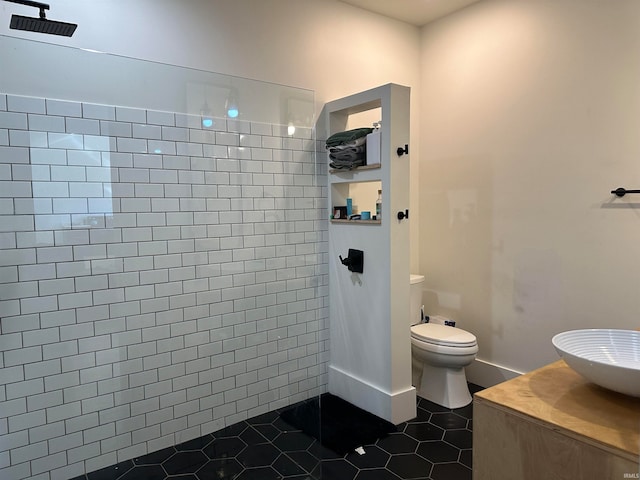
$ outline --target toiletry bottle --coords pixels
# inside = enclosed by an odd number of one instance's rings
[[[377,220],[381,220],[382,200],[382,190],[378,190],[378,197],[376,201],[376,218]]]
[[[380,127],[381,122],[377,122],[373,124],[373,130],[366,138],[366,165],[381,164],[381,131]]]

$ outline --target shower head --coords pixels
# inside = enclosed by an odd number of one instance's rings
[[[19,15],[12,15],[10,24],[10,28],[20,30],[71,37],[77,28],[77,24],[48,20],[45,15],[45,9],[50,9],[49,5],[29,0],[4,0],[9,2],[16,3],[39,8],[40,12],[39,18],[33,17],[27,17]]]
[[[77,28],[77,24],[68,23],[50,20],[43,18],[26,17],[14,14],[11,18],[10,28],[20,30],[71,37]]]

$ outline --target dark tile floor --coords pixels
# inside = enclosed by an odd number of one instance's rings
[[[418,399],[418,414],[416,418],[398,426],[398,432],[378,440],[374,445],[364,445],[364,455],[353,452],[341,457],[321,445],[315,440],[281,420],[278,412],[272,412],[244,421],[203,437],[78,477],[74,480],[272,480],[394,480],[405,479],[428,480],[470,480],[472,476],[472,405],[454,410],[444,408],[423,399]],[[480,391],[480,387],[469,385],[472,392]]]

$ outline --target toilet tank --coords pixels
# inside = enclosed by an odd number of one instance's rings
[[[410,316],[409,321],[410,325],[414,325],[420,322],[421,318],[422,296],[422,286],[425,277],[423,275],[411,274],[410,277]]]

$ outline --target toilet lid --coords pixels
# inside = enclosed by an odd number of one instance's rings
[[[445,346],[468,346],[476,344],[476,337],[472,334],[464,330],[454,327],[430,323],[422,323],[411,327],[412,336],[417,339],[422,341]]]

